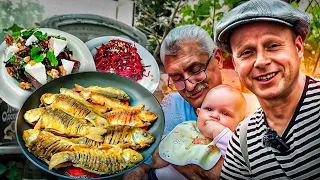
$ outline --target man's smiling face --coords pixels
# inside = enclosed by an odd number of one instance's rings
[[[303,54],[303,42],[300,36],[296,36],[290,27],[274,23],[266,22],[255,22],[257,23],[245,24],[240,26],[235,29],[231,35],[230,38],[233,60],[235,65],[235,68],[245,86],[255,94],[258,98],[267,99],[283,98],[288,97],[295,87],[298,78],[300,59]]]

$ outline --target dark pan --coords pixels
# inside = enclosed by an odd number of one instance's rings
[[[16,135],[18,143],[24,154],[28,159],[40,168],[51,174],[61,177],[71,179],[78,179],[67,176],[55,170],[49,170],[47,164],[40,160],[27,150],[22,136],[24,130],[34,128],[26,122],[23,117],[25,112],[31,109],[39,107],[40,103],[40,97],[45,93],[58,93],[61,87],[72,89],[75,83],[83,86],[97,85],[100,86],[108,86],[121,89],[127,93],[131,97],[130,103],[132,106],[140,104],[144,104],[146,110],[150,110],[158,115],[158,119],[152,124],[148,131],[155,137],[155,142],[149,147],[139,151],[144,156],[144,160],[135,166],[119,173],[92,179],[104,179],[119,176],[132,170],[140,165],[150,157],[159,145],[164,129],[164,116],[160,105],[156,98],[146,89],[141,85],[131,80],[116,74],[97,72],[84,72],[72,74],[53,80],[42,86],[29,96],[19,111],[16,122]]]

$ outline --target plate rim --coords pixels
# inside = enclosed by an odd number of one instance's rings
[[[49,82],[34,91],[32,94],[34,94],[53,83],[56,83],[53,81],[64,81],[62,80],[69,77],[67,76],[79,76],[82,74],[99,74],[109,76],[107,75],[115,76],[121,79],[124,79],[121,81],[131,81],[131,83],[134,83],[145,90],[155,101],[159,108],[161,115],[157,118],[162,117],[162,119],[161,120],[157,119],[157,121],[161,121],[158,128],[161,128],[159,137],[156,138],[154,142],[156,147],[155,148],[152,152],[149,158],[144,158],[141,162],[138,163],[134,166],[123,171],[119,173],[114,174],[101,177],[97,178],[90,178],[94,180],[106,179],[110,178],[121,177],[126,173],[131,171],[147,161],[148,159],[152,157],[153,154],[159,146],[160,143],[163,135],[165,126],[164,113],[162,109],[161,104],[157,99],[154,94],[150,92],[150,91],[140,84],[132,80],[119,75],[117,74],[94,71],[92,72],[79,72],[67,75]],[[44,162],[38,158],[28,151],[28,150],[24,143],[23,146],[20,142],[20,140],[23,141],[22,137],[22,133],[20,137],[19,134],[18,122],[19,116],[23,116],[22,112],[24,108],[25,104],[32,96],[31,94],[26,100],[23,105],[19,110],[15,121],[15,126],[16,130],[15,134],[19,147],[23,153],[27,158],[29,160],[38,167],[43,170],[47,172],[50,171],[51,174],[54,175],[64,178],[71,179],[82,179],[80,178],[75,178],[73,177],[60,174],[54,170],[52,170],[46,169],[36,162],[34,160],[30,155],[35,157],[37,161]],[[34,108],[32,108],[28,107],[25,111],[29,110]],[[20,120],[24,122],[24,119]]]
[[[23,104],[24,100],[32,94],[32,91],[22,89],[17,85],[18,81],[9,75],[5,69],[4,62],[5,54],[7,46],[4,40],[0,45],[0,50],[3,54],[0,57],[0,71],[3,70],[0,74],[0,80],[3,80],[5,86],[0,87],[0,97],[2,99],[8,104],[16,109],[20,109]],[[90,51],[86,45],[77,37],[67,32],[62,31],[57,29],[47,28],[37,28],[37,30],[47,33],[50,35],[60,35],[67,38],[68,43],[73,47],[72,50],[73,51],[77,50],[79,58],[76,58],[76,60],[82,59],[79,63],[85,63],[85,66],[80,66],[79,72],[83,72],[96,71],[94,61]],[[10,96],[14,95],[13,93],[19,94],[18,97],[15,97],[15,102],[13,102]],[[3,88],[9,87],[11,88],[8,90],[1,90]],[[8,92],[12,91],[13,90],[12,94],[8,95]],[[16,87],[20,88],[21,89],[16,89]]]
[[[118,39],[130,42],[135,44],[137,48],[137,49],[141,49],[147,53],[151,56],[152,56],[152,60],[149,60],[149,62],[153,62],[152,66],[156,65],[156,67],[153,67],[153,70],[157,71],[153,73],[155,74],[154,81],[155,85],[152,86],[152,88],[146,88],[152,93],[154,93],[157,89],[160,82],[160,71],[159,66],[157,62],[151,53],[144,47],[137,42],[133,40],[124,37],[118,36],[102,36],[90,40],[86,42],[85,43],[93,57],[92,50],[95,50],[93,49],[101,46],[101,44],[97,46],[98,42],[104,41],[106,43],[110,41],[112,39]],[[143,84],[138,82],[140,84],[144,86]],[[144,61],[143,59],[142,61]],[[107,39],[109,40],[106,40]]]

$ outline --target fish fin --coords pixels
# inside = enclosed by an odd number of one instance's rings
[[[116,145],[122,149],[126,149],[130,147],[131,146],[127,143],[125,144],[121,143]]]
[[[57,130],[52,128],[46,128],[45,130],[50,132],[55,135],[62,136],[66,135],[60,131]]]
[[[63,151],[65,152],[60,152],[53,155],[50,160],[49,165],[49,170],[53,169],[54,168],[62,167],[66,166],[63,164],[69,164],[68,162],[68,158],[67,153],[71,153],[68,151]]]
[[[88,134],[84,137],[86,137],[95,141],[99,142],[103,142],[103,137],[101,136],[107,132],[107,129],[106,129],[102,127],[90,127],[89,130]]]
[[[139,105],[134,106],[131,108],[135,109],[144,110],[145,105],[143,104],[141,104]]]
[[[80,91],[84,88],[83,87],[77,84],[74,84],[74,89],[72,90],[76,91]]]
[[[150,111],[144,110],[143,110],[139,113],[139,117],[144,121],[148,122],[152,122],[158,118],[158,116],[154,113]]]
[[[107,144],[102,144],[100,147],[100,149],[107,150],[113,148],[115,148],[115,145]]]
[[[86,138],[99,142],[103,142],[103,140],[102,136],[94,134],[89,134],[85,136]]]
[[[92,112],[90,113],[84,118],[91,122],[94,126],[98,127],[102,126],[100,127],[104,127],[108,126],[108,121],[104,118]]]
[[[41,120],[40,120],[35,124],[34,129],[36,130],[40,130],[41,128]]]

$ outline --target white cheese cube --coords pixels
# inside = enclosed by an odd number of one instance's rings
[[[68,41],[63,40],[54,38],[50,38],[49,43],[49,48],[52,48],[54,51],[54,55],[57,57],[60,53],[61,52],[64,50],[68,43]]]
[[[74,66],[74,62],[72,61],[67,60],[63,59],[61,60],[64,70],[65,70],[67,75],[71,73]]]
[[[33,35],[31,35],[26,41],[25,45],[27,46],[31,45],[34,41],[35,42],[39,40]]]
[[[18,47],[14,46],[9,46],[6,50],[6,58],[4,60],[5,62],[11,58],[15,53],[15,51],[19,49]]]
[[[42,63],[37,63],[34,65],[27,64],[25,67],[25,71],[31,75],[33,77],[39,82],[43,85],[44,84],[47,82],[47,77],[45,67]]]

